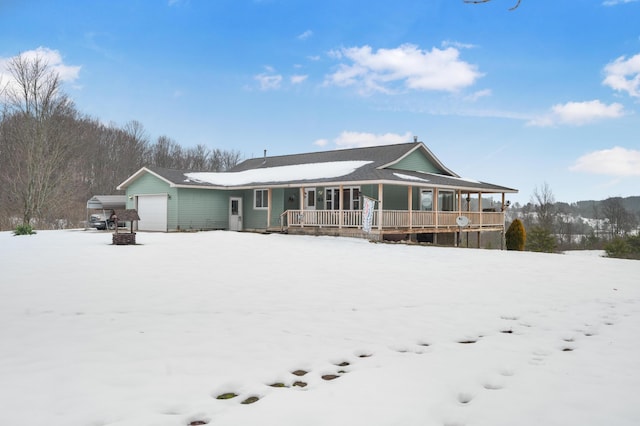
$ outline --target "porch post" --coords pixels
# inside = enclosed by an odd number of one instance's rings
[[[467,195],[466,202],[467,200],[467,211],[469,216],[472,216],[470,215],[471,209],[471,195],[470,191]],[[469,247],[469,233],[467,230],[466,235],[466,245],[468,249]]]
[[[461,212],[462,193],[460,189],[457,192],[458,213],[458,216],[461,216],[462,210]],[[455,245],[458,247],[461,245],[462,241],[462,227],[459,226],[458,229],[456,241]]]
[[[505,229],[505,221],[506,217],[505,212],[505,194],[503,191],[502,196],[501,213],[502,217],[502,221],[501,242],[501,250],[504,250],[505,244],[505,236],[506,238]]]
[[[340,185],[339,188],[339,228],[342,228],[344,222],[343,211],[343,185]]]
[[[439,222],[438,218],[439,216],[438,211],[439,213],[438,194],[438,188],[434,188],[433,191],[433,210],[435,215],[434,220],[434,224],[436,229],[438,228],[438,224]]]
[[[478,204],[480,221],[480,225],[478,233],[478,239],[477,244],[478,242],[478,247],[476,248],[481,248],[481,231],[483,223],[483,215],[482,196],[482,192],[479,192],[479,202]]]
[[[301,221],[299,218],[300,226],[304,228],[304,204],[305,206],[304,199],[305,196],[304,191],[304,187],[300,187],[299,192],[299,206],[301,213]]]
[[[383,184],[379,183],[378,186],[378,230],[380,231],[382,230],[383,218]]]
[[[272,215],[272,188],[267,188],[268,194],[268,198],[267,202],[268,206],[267,213],[267,231],[271,225]]]
[[[412,185],[408,186],[408,203],[409,221],[409,229],[412,229]]]
[[[433,195],[433,207],[435,216],[434,220],[435,230],[436,231],[438,230],[439,222],[439,208],[438,197],[439,199],[438,192],[438,188],[434,188]],[[434,233],[434,244],[437,245],[438,236],[438,232],[435,232]]]

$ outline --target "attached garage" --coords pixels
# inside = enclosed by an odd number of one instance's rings
[[[167,201],[168,197],[167,194],[160,194],[156,195],[137,195],[137,209],[140,219],[138,223],[138,230],[143,231],[156,231],[165,232],[168,230],[167,217],[168,208]]]

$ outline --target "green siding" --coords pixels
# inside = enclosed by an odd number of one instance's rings
[[[298,188],[287,188],[283,190],[283,205],[284,210],[291,210],[300,209],[300,203],[299,196],[300,192]]]
[[[408,192],[407,187],[403,186],[392,186],[386,185],[383,189],[383,208],[386,210],[408,210]]]
[[[242,191],[242,196],[244,200],[244,206],[243,227],[246,229],[267,229],[267,209],[254,209],[254,192],[253,188],[248,190]]]
[[[285,208],[285,193],[284,189],[280,188],[272,189],[272,204],[271,208],[272,210],[270,227],[275,227],[280,225],[280,215],[284,212]]]
[[[413,171],[417,171],[433,173],[440,173],[444,172],[440,169],[427,158],[424,155],[420,150],[416,150],[406,157],[400,161],[389,168],[393,169]]]
[[[360,189],[362,195],[378,200],[378,185],[376,184],[368,184],[366,185],[362,185]]]
[[[217,190],[212,190],[181,188],[178,191],[178,229],[182,230],[221,229],[227,229],[229,225],[229,192]]]
[[[281,188],[273,188],[271,196],[271,223],[267,224],[268,218],[268,209],[258,209],[254,208],[254,189],[243,191],[244,207],[244,212],[243,227],[247,229],[266,229],[270,227],[280,226],[280,215],[284,212],[285,208],[290,208],[288,198],[292,194],[287,193],[287,200],[285,205],[285,190]],[[296,197],[296,203],[298,197]]]

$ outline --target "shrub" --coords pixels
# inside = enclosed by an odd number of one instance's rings
[[[525,246],[526,238],[526,231],[523,224],[521,220],[515,219],[511,224],[506,232],[505,237],[505,241],[507,250],[512,250],[523,251]]]
[[[557,244],[555,236],[548,230],[540,226],[536,226],[529,232],[526,246],[527,250],[537,252],[553,253],[555,251]]]
[[[15,235],[31,235],[36,234],[36,232],[32,227],[31,225],[27,224],[21,224],[16,227],[13,233]]]
[[[607,243],[604,248],[608,257],[616,258],[635,259],[640,259],[640,237],[629,236],[625,238],[616,238]]]

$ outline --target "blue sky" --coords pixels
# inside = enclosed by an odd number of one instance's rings
[[[528,202],[534,189],[547,183],[559,202],[640,194],[640,0],[524,0],[515,11],[508,10],[517,1],[497,0],[478,5],[465,4],[462,0],[333,1],[277,0],[94,0],[77,1],[1,0],[0,5],[0,74],[7,59],[19,54],[40,54],[59,72],[79,111],[119,127],[134,119],[140,121],[153,141],[164,134],[186,147],[202,144],[210,148],[239,151],[246,157],[284,154],[411,141],[417,135],[445,165],[460,175],[519,189],[512,201]]]

